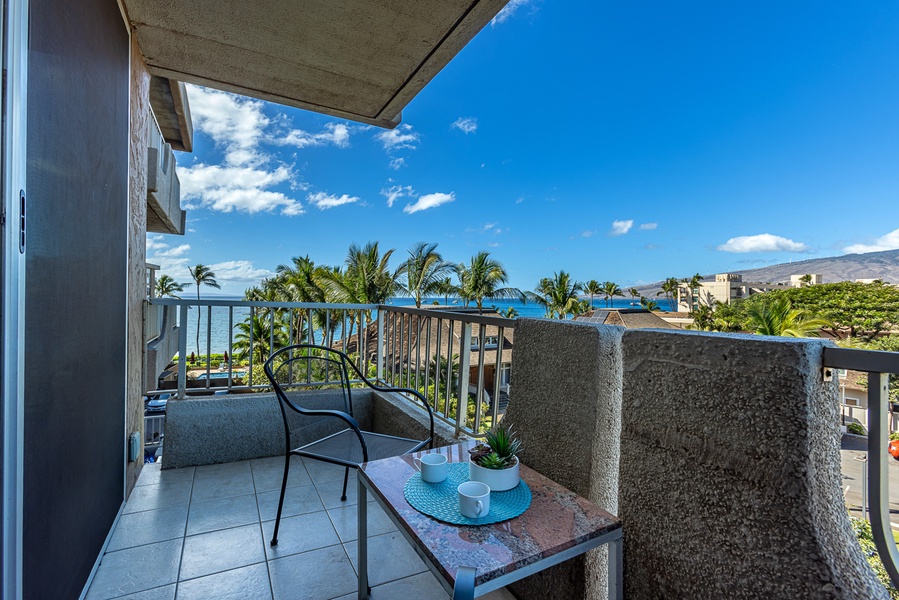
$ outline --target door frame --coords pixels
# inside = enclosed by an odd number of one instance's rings
[[[0,155],[2,162],[0,177],[3,216],[0,229],[0,408],[2,415],[2,521],[0,528],[0,550],[2,554],[0,598],[22,599],[23,479],[24,385],[25,245],[20,246],[20,196],[26,193],[27,83],[29,13],[28,0],[3,0],[3,22],[0,28],[0,59],[5,77],[0,105],[2,124],[0,128]]]

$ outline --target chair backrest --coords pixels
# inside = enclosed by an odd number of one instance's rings
[[[264,364],[264,370],[282,404],[286,403],[289,408],[301,414],[310,412],[296,401],[297,395],[292,393],[292,400],[287,391],[296,390],[341,389],[344,402],[343,411],[353,416],[353,408],[348,365],[349,358],[341,352],[327,347],[308,344],[299,344],[286,347],[273,354]]]

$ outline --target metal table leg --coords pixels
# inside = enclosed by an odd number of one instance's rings
[[[619,536],[608,543],[608,583],[609,587],[608,596],[609,600],[623,600],[623,537],[619,531]]]
[[[370,591],[368,579],[367,544],[367,491],[365,486],[362,481],[361,477],[357,477],[358,501],[357,511],[358,517],[357,521],[358,533],[358,600],[368,600],[370,597]]]
[[[475,581],[476,571],[474,567],[461,566],[457,569],[453,593],[453,600],[474,600]]]

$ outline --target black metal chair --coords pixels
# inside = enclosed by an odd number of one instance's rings
[[[264,371],[273,386],[278,398],[285,426],[286,448],[284,474],[275,526],[271,545],[276,546],[292,454],[346,467],[341,500],[345,502],[349,470],[369,461],[392,457],[417,451],[428,445],[433,448],[434,430],[433,411],[422,394],[415,390],[380,386],[369,380],[346,354],[332,348],[308,344],[301,344],[286,347],[274,353],[264,364]],[[430,421],[429,437],[423,441],[381,434],[362,430],[353,413],[351,383],[362,383],[375,391],[408,393],[419,399],[427,410]],[[310,421],[297,419],[296,415],[325,419],[337,418],[345,422],[346,428],[317,440],[294,448],[292,434],[298,425],[310,426]],[[339,387],[343,393],[343,410],[324,408],[304,408],[296,403],[304,392],[300,390],[288,395],[290,388],[308,389],[312,387]],[[351,381],[349,375],[352,370],[356,378]]]

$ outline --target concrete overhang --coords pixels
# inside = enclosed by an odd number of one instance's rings
[[[192,152],[193,132],[191,115],[184,83],[163,77],[151,76],[150,89],[150,103],[163,137],[171,146],[173,150]]]
[[[322,2],[222,0],[122,0],[151,74],[158,77],[193,83],[388,128],[394,127],[401,121],[401,111],[450,60],[499,12],[508,0],[327,0]]]

